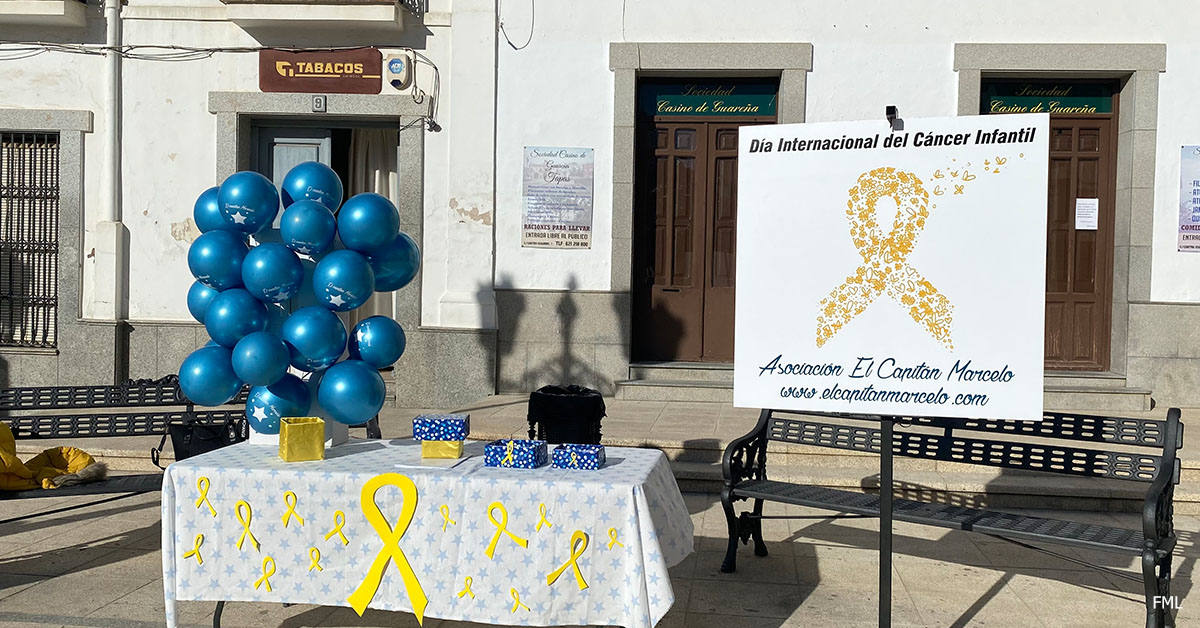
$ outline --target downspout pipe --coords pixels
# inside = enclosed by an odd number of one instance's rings
[[[105,105],[108,117],[108,147],[105,163],[105,178],[109,188],[109,195],[104,209],[103,220],[115,223],[121,223],[121,157],[122,153],[121,132],[121,78],[122,58],[117,51],[122,41],[121,0],[103,0],[107,34],[108,88]]]

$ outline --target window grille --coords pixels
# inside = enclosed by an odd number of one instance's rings
[[[57,133],[2,132],[0,136],[0,346],[55,348],[57,339],[58,275],[59,169],[59,138]]]

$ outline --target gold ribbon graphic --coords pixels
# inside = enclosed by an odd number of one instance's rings
[[[443,522],[442,527],[443,533],[446,529],[448,524],[457,525],[457,522],[451,518],[450,519],[449,508],[447,504],[444,504],[440,506],[439,510],[443,518]]]
[[[579,465],[576,451],[572,451],[569,464],[571,468],[579,469]]]
[[[301,527],[304,525],[304,520],[295,510],[297,503],[297,497],[294,492],[289,490],[284,495],[284,500],[287,506],[287,510],[283,516],[282,521],[286,529],[292,518],[296,519]]]
[[[321,556],[319,549],[315,547],[311,547],[309,553],[311,562],[308,571],[310,572],[315,569],[318,571],[323,571],[323,567],[319,563]]]
[[[520,601],[520,597],[518,591],[514,588],[510,588],[510,595],[514,601],[514,603],[511,612],[515,614],[519,608],[523,608],[527,611],[531,611],[529,607]]]
[[[514,441],[510,439],[507,443],[506,448],[506,453],[500,462],[500,466],[505,467],[510,467],[513,465]]]
[[[540,531],[544,524],[548,529],[554,526],[547,518],[547,510],[544,503],[539,503],[539,520],[535,527],[535,531]]]
[[[243,531],[237,542],[236,546],[240,550],[245,540],[249,537],[250,542],[256,551],[260,551],[260,545],[258,541],[250,530],[250,526],[252,519],[252,511],[250,505],[244,500],[240,500],[236,503],[235,510],[236,517],[243,527]],[[243,506],[246,512],[243,514]]]
[[[508,518],[508,514],[504,505],[500,501],[490,503],[486,512],[489,520],[497,529],[495,534],[486,548],[485,553],[492,560],[498,542],[502,534],[506,534],[516,543],[524,548],[528,547],[528,540],[518,536],[507,530]],[[492,513],[494,509],[499,509],[502,514],[502,519],[498,521],[494,518]]]
[[[836,335],[839,330],[864,311],[883,292],[907,309],[909,315],[933,337],[949,349],[953,348],[951,333],[953,304],[906,261],[928,217],[928,195],[920,179],[911,173],[884,166],[864,173],[850,190],[846,213],[850,224],[850,235],[863,261],[856,271],[821,301],[817,322],[816,342],[819,347]],[[899,208],[891,232],[884,236],[875,217],[876,202],[883,197],[892,197]]]
[[[276,565],[274,559],[270,556],[266,556],[263,561],[262,568],[262,576],[254,582],[254,588],[257,590],[260,586],[265,584],[266,592],[272,592],[272,587],[268,578],[276,573]]]
[[[345,515],[343,511],[337,510],[334,515],[335,527],[325,535],[324,539],[328,540],[334,536],[335,534],[339,536],[343,545],[348,545],[348,540],[342,531],[345,524]]]
[[[588,585],[583,576],[577,561],[588,547],[589,539],[588,535],[584,532],[580,530],[576,530],[571,536],[570,545],[570,558],[554,571],[547,575],[547,585],[550,586],[554,584],[560,576],[564,573],[568,566],[572,567],[580,591],[588,588]]]
[[[383,546],[372,563],[362,583],[347,599],[359,616],[363,614],[377,591],[389,561],[393,561],[400,572],[418,624],[423,624],[423,616],[428,600],[409,562],[399,544],[414,516],[418,499],[417,488],[409,477],[395,473],[386,473],[372,478],[365,483],[362,489],[360,500],[365,517],[383,542]],[[390,485],[399,488],[402,496],[401,512],[395,527],[390,527],[375,500],[375,494],[381,487]]]
[[[622,547],[625,547],[618,538],[618,530],[614,527],[610,527],[607,533],[610,539],[608,544],[607,549],[611,550],[614,545],[618,545]]]
[[[213,518],[217,516],[217,511],[207,497],[211,482],[208,477],[202,476],[197,479],[197,488],[200,494],[195,503],[197,510],[203,505],[207,505]]]
[[[471,586],[474,580],[469,576],[464,578],[464,587],[457,595],[458,598],[461,598],[468,594],[473,600],[475,597],[475,595],[471,589]]]
[[[194,541],[194,547],[190,550],[184,553],[182,557],[185,559],[194,556],[196,559],[198,565],[203,565],[203,559],[199,551],[204,539],[204,534],[197,534]]]

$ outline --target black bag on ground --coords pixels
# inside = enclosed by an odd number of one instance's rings
[[[153,463],[160,468],[166,468],[159,464],[160,455],[169,436],[171,440],[175,461],[181,460],[226,446],[247,440],[249,427],[245,418],[231,418],[220,424],[203,424],[192,418],[179,422],[167,423],[167,433],[163,435],[158,447],[151,450],[151,458]]]
[[[530,424],[529,437],[557,444],[566,443],[599,444],[601,436],[601,420],[607,414],[602,395],[596,390],[574,385],[564,386],[545,386],[530,394],[528,408],[528,420]]]

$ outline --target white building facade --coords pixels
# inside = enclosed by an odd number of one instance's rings
[[[381,191],[397,202],[403,228],[423,244],[422,272],[410,287],[376,298],[370,309],[396,317],[408,333],[409,349],[392,373],[399,404],[452,405],[496,392],[525,392],[548,383],[579,383],[630,398],[724,400],[731,361],[737,128],[745,124],[882,118],[887,105],[897,105],[901,117],[975,115],[1005,107],[1053,108],[1047,291],[1047,405],[1124,411],[1200,402],[1200,253],[1178,251],[1181,146],[1200,144],[1200,120],[1191,115],[1190,95],[1200,90],[1200,51],[1191,33],[1198,24],[1183,0],[1140,4],[1102,0],[1080,7],[1032,2],[963,6],[939,0],[894,4],[778,1],[742,5],[677,0],[572,2],[431,0],[427,6],[355,1],[130,0],[107,17],[97,0],[31,0],[0,3],[0,40],[1,63],[0,124],[7,154],[26,156],[51,143],[54,201],[7,201],[0,239],[11,251],[0,284],[39,285],[38,294],[13,293],[0,313],[6,386],[101,383],[169,374],[207,336],[186,312],[187,246],[199,233],[189,221],[194,197],[238,169],[273,170],[299,157],[327,160],[349,181],[348,192]],[[592,148],[590,247],[562,249],[523,247],[525,147]],[[374,46],[385,56],[414,51],[415,83],[402,91],[384,83],[379,94],[262,92],[258,49]],[[57,269],[30,262],[49,240],[14,224],[55,212]],[[121,46],[184,46],[213,52],[169,61],[170,50],[132,49],[119,60],[94,52],[108,40],[116,19]],[[1077,198],[1099,198],[1098,229],[1077,230],[1066,214]],[[36,197],[22,178],[2,194]],[[325,96],[325,111],[314,111],[313,96]],[[49,336],[46,303],[55,302]]]

